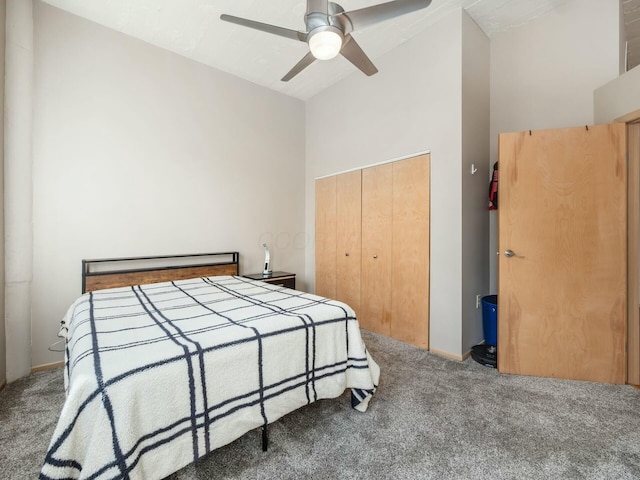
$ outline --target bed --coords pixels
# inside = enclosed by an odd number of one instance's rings
[[[161,479],[253,429],[262,428],[265,450],[267,425],[294,410],[320,399],[337,397],[350,388],[352,407],[364,412],[378,384],[379,368],[365,349],[354,312],[344,303],[238,276],[238,253],[207,254],[209,265],[184,264],[193,256],[153,257],[83,261],[83,294],[71,305],[61,324],[65,340],[65,379],[66,399],[40,474],[40,479]],[[178,266],[140,267],[150,260],[180,260]],[[120,265],[120,260],[133,261],[136,267],[113,270],[101,268],[108,264]]]

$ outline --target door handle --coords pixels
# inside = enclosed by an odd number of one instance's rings
[[[504,255],[508,258],[514,257],[521,258],[525,258],[524,256],[516,254],[513,250],[507,249],[506,251],[505,249]]]

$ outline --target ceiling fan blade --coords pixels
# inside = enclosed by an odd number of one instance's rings
[[[280,80],[286,83],[307,67],[315,61],[316,59],[310,51]]]
[[[367,56],[351,35],[346,35],[343,46],[340,53],[355,66],[368,76],[373,75],[378,72],[377,68],[375,66]]]
[[[227,22],[247,27],[268,33],[287,38],[304,42],[307,42],[307,33],[276,26],[255,21],[226,14],[221,14],[220,19]]]
[[[432,0],[396,0],[356,10],[349,12],[345,12],[335,16],[338,17],[343,16],[347,17],[351,24],[352,28],[350,31],[359,30],[378,23],[421,9],[428,7]]]

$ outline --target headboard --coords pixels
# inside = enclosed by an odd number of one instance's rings
[[[103,289],[194,278],[208,276],[231,275],[238,275],[239,252],[224,252],[222,253],[209,253],[182,255],[175,255],[82,260],[82,293]]]

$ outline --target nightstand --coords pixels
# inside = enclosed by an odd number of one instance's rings
[[[295,289],[295,280],[296,274],[292,273],[285,272],[279,271],[274,271],[270,276],[264,277],[262,273],[258,273],[250,274],[243,275],[243,277],[248,278],[255,280],[259,280],[268,283],[292,289]]]

